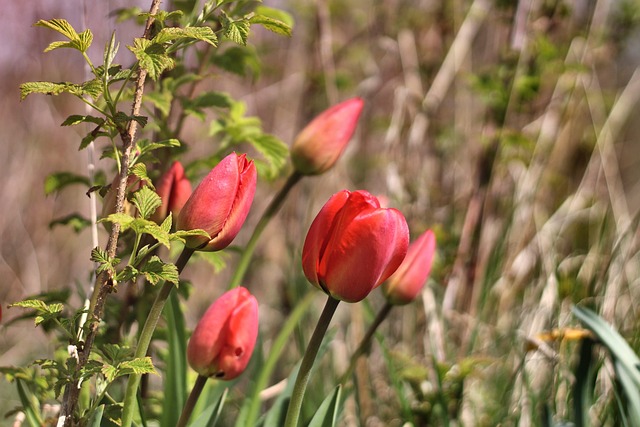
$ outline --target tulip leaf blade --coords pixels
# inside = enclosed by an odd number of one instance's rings
[[[160,280],[164,280],[179,285],[179,275],[176,265],[169,263],[165,263],[157,256],[155,255],[149,259],[139,270],[151,284],[156,285]]]
[[[342,407],[342,386],[339,384],[334,390],[322,403],[314,415],[308,427],[336,427]]]
[[[163,383],[165,404],[160,421],[160,427],[172,427],[178,424],[179,417],[187,396],[187,372],[186,349],[187,343],[185,319],[181,309],[178,295],[176,292],[172,292],[169,297],[168,303],[165,307],[164,313],[167,325],[167,357]]]
[[[203,410],[193,423],[190,424],[191,427],[215,427],[224,406],[229,389],[225,388],[216,402],[213,403]]]

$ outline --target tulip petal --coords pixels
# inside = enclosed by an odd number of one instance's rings
[[[320,259],[326,248],[326,237],[330,230],[335,217],[348,200],[351,193],[347,190],[343,190],[333,195],[323,207],[314,220],[308,232],[304,243],[302,257],[302,264],[304,273],[308,280],[315,286],[321,288],[318,278],[318,270]]]
[[[217,235],[212,237],[211,241],[206,245],[206,250],[219,250],[224,248],[229,245],[239,232],[248,214],[254,198],[257,182],[257,173],[255,165],[252,161],[247,160],[245,154],[238,157],[237,165],[238,171],[238,184],[237,182],[235,197],[231,205],[231,209],[222,227]]]
[[[391,209],[371,209],[362,213],[348,223],[344,229],[340,229],[340,238],[334,240],[333,244],[329,246],[321,264],[320,271],[332,296],[348,302],[356,302],[365,298],[374,287],[378,285],[397,268],[406,253],[408,242],[408,228],[404,219],[398,211]]]

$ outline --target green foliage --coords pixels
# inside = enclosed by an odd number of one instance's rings
[[[245,117],[246,105],[242,102],[234,102],[228,112],[224,114],[217,120],[211,123],[210,132],[212,136],[222,135],[221,145],[224,147],[229,146],[233,146],[245,143],[252,145],[263,157],[264,161],[256,161],[256,166],[261,177],[268,179],[275,179],[281,172],[286,163],[288,153],[288,149],[287,145],[273,135],[267,134],[262,131],[260,120],[254,117]]]
[[[88,177],[82,176],[68,172],[57,172],[51,174],[46,177],[44,186],[45,194],[49,195],[55,192],[57,192],[66,187],[73,184],[82,184],[89,187],[90,183]]]
[[[75,29],[64,19],[53,19],[49,21],[43,20],[38,21],[35,25],[51,29],[63,35],[70,40],[66,42],[61,41],[53,42],[43,51],[46,52],[60,48],[72,48],[84,53],[88,50],[93,40],[93,35],[90,30],[86,30],[81,33],[77,33]]]
[[[147,186],[143,186],[141,189],[134,193],[133,199],[132,201],[143,219],[149,219],[151,216],[162,203],[161,198],[152,189]],[[146,179],[146,166],[144,171],[141,171],[142,168],[138,168],[138,172],[137,176],[143,175]]]

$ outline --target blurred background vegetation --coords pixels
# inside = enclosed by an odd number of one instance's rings
[[[357,94],[367,103],[356,136],[332,173],[302,181],[263,237],[245,284],[261,302],[261,334],[267,346],[297,296],[309,290],[300,271],[300,250],[310,221],[328,196],[346,187],[383,195],[406,215],[413,236],[433,227],[438,237],[438,260],[420,301],[392,312],[368,358],[358,367],[355,398],[346,402],[345,425],[398,426],[410,421],[418,425],[541,425],[545,413],[558,422],[573,419],[574,366],[578,351],[573,303],[593,308],[639,350],[638,213],[640,206],[640,151],[637,147],[640,125],[636,120],[640,90],[640,3],[636,0],[376,0],[340,1],[265,0],[265,5],[287,10],[295,20],[293,37],[285,38],[256,28],[247,49],[237,49],[246,66],[234,74],[218,63],[203,71],[215,75],[206,88],[225,91],[247,104],[247,114],[259,117],[265,130],[289,144],[303,125],[325,107]],[[40,19],[65,18],[77,29],[91,28],[97,38],[89,55],[98,58],[113,29],[123,45],[142,33],[133,21],[117,22],[114,10],[133,6],[131,1],[111,0],[98,2],[37,0],[27,6],[14,0],[3,5],[0,33],[0,139],[0,296],[4,324],[21,314],[5,305],[37,293],[83,289],[90,278],[92,238],[88,229],[76,234],[69,227],[49,226],[52,221],[76,212],[89,217],[89,199],[80,185],[46,197],[43,184],[49,174],[63,169],[87,175],[88,153],[76,151],[83,132],[58,126],[69,114],[82,114],[84,107],[72,97],[32,96],[19,103],[19,84],[31,80],[84,81],[83,60],[73,52],[41,53],[56,35],[30,25]],[[316,401],[331,389],[372,316],[383,303],[377,291],[363,305],[341,306],[335,324],[336,337],[308,394]],[[58,351],[29,320],[0,328],[0,366],[15,365]],[[232,251],[226,258],[228,267],[215,276],[211,264],[201,262],[187,273],[194,286],[186,314],[189,328],[225,287],[235,259]],[[596,425],[621,425],[612,367],[603,361],[595,381],[595,398],[589,412]],[[204,120],[188,117],[180,134],[190,161],[211,153],[210,114]],[[241,246],[284,176],[261,183],[246,228],[236,241]],[[0,385],[0,413],[18,406],[13,385],[3,381]],[[306,341],[301,331],[284,362],[278,380],[286,377]],[[117,61],[127,64],[134,59],[122,48]],[[107,183],[114,173],[96,160]],[[310,312],[309,329],[318,316]],[[146,11],[146,1],[134,2]]]

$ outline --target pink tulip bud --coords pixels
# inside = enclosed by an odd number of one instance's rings
[[[304,175],[312,175],[321,174],[332,167],[345,149],[355,130],[364,104],[363,100],[359,98],[352,98],[326,110],[310,122],[298,135],[291,149],[291,157],[295,170]]]
[[[256,168],[253,162],[246,159],[245,153],[239,156],[234,152],[223,159],[203,180],[194,191],[183,207],[178,218],[177,228],[181,230],[203,229],[210,235],[211,239],[201,236],[194,236],[187,238],[187,246],[205,251],[215,251],[223,249],[229,245],[238,233],[247,216],[255,194],[257,175]]]
[[[198,374],[208,377],[213,376],[219,379],[228,380],[234,379],[244,371],[251,357],[258,336],[258,303],[256,299],[246,288],[238,287],[226,292],[213,303],[208,309],[197,325],[189,341],[187,351],[187,358],[190,365]]]
[[[407,304],[415,299],[422,289],[430,273],[436,247],[435,234],[430,230],[426,230],[420,237],[410,244],[406,257],[400,266],[395,272],[382,286],[383,292],[390,303],[396,305],[402,305]]]
[[[152,216],[152,220],[160,224],[168,215],[170,211],[176,219],[192,192],[192,188],[190,183],[184,173],[184,168],[180,162],[175,161],[170,168],[162,176],[156,187],[157,193],[162,200],[162,205],[156,210]]]
[[[376,287],[389,277],[400,265],[406,254],[409,242],[409,232],[405,218],[398,210],[381,208],[378,199],[366,191],[351,192],[344,190],[333,195],[320,211],[310,227],[303,247],[302,262],[305,275],[310,282],[335,298],[348,302],[356,302],[362,300]]]

